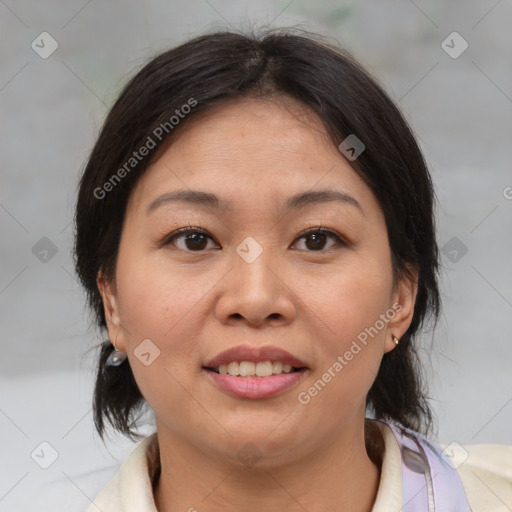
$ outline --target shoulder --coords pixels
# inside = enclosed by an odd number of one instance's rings
[[[427,438],[420,434],[401,427],[420,443],[422,447],[432,454],[428,457],[430,469],[433,473],[433,479],[438,474],[437,485],[439,503],[447,503],[446,499],[451,500],[456,496],[458,487],[465,495],[466,502],[473,512],[512,512],[512,446],[496,444],[474,444],[462,445],[456,442],[447,443],[437,439]],[[410,446],[400,434],[401,430],[392,422],[387,422],[371,420],[379,429],[384,441],[384,449],[382,449],[382,475],[374,512],[395,509],[402,509],[410,500],[403,504],[403,499],[408,493],[413,482],[404,472],[410,467],[404,455],[404,446],[407,453]],[[449,482],[450,475],[455,470],[458,478]]]
[[[123,512],[157,512],[154,501],[152,483],[159,466],[158,438],[156,432],[143,440],[129,455],[122,464],[119,470],[95,498],[86,512]]]
[[[475,444],[461,445],[457,442],[447,443],[437,441],[451,460],[453,465],[457,470],[473,512],[499,512],[512,510],[512,446],[496,444]]]

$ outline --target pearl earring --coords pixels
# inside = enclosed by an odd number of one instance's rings
[[[118,350],[115,343],[117,339],[117,335],[116,338],[113,343],[114,347],[114,349],[109,356],[106,362],[107,367],[108,366],[120,366],[127,358],[127,354],[124,352]]]

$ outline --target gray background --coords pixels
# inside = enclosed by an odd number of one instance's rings
[[[2,178],[0,196],[0,225],[2,230],[0,287],[1,319],[1,370],[0,426],[1,430],[0,511],[84,510],[135,445],[116,437],[104,447],[94,432],[91,411],[94,362],[90,348],[102,338],[93,327],[74,273],[70,252],[73,244],[72,216],[78,177],[106,113],[127,78],[157,52],[213,29],[295,25],[331,36],[349,49],[380,81],[398,103],[416,133],[433,174],[438,196],[438,239],[444,249],[442,282],[444,312],[436,331],[425,333],[422,352],[431,382],[432,404],[437,414],[440,440],[468,443],[494,442],[512,444],[512,343],[512,276],[510,271],[512,199],[511,146],[512,81],[510,24],[512,4],[509,0],[453,1],[275,1],[193,0],[188,2],[75,0],[66,2],[0,0],[2,51],[0,86]],[[59,43],[56,51],[44,60],[30,46],[45,30]],[[440,44],[456,30],[470,46],[457,58],[450,57]],[[39,465],[51,462],[52,449],[39,443],[48,441],[59,456],[47,470]],[[448,39],[452,53],[461,49],[461,41]],[[143,433],[152,431],[150,410]],[[52,253],[45,236],[58,252]]]

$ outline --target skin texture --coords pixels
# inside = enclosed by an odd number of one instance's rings
[[[412,320],[416,284],[405,280],[394,282],[385,219],[373,193],[327,138],[322,122],[289,99],[269,100],[246,99],[217,109],[190,122],[147,170],[131,194],[127,208],[114,281],[106,282],[99,273],[98,284],[103,296],[110,339],[127,354],[139,388],[156,414],[162,472],[154,493],[158,511],[187,510],[193,506],[199,511],[282,511],[371,510],[378,489],[380,468],[369,459],[365,445],[365,401],[384,353],[396,348],[391,335],[402,336]],[[242,344],[256,347],[274,345],[294,354],[310,368],[297,386],[278,396],[254,401],[228,395],[213,384],[201,367],[221,351]],[[396,304],[402,308],[306,406],[297,401],[298,392],[306,391],[347,350],[360,333]],[[164,204],[146,215],[147,206],[158,196],[181,188],[207,191],[232,202],[232,212],[182,202]],[[284,201],[293,194],[320,189],[338,190],[355,198],[362,208],[333,200],[284,214]],[[157,244],[178,228],[196,226],[209,232],[203,243],[186,243],[186,234],[162,247]],[[235,250],[250,235],[264,249],[259,258],[248,264]],[[144,339],[151,339],[161,354],[147,367],[133,353]],[[305,229],[321,226],[331,230],[347,241],[344,246],[329,234],[324,241],[298,235]],[[252,468],[242,463],[236,454],[249,442],[261,457]]]

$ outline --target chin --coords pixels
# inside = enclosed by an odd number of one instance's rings
[[[234,437],[225,436],[225,441],[233,450],[237,451],[248,445],[253,446],[266,457],[275,458],[294,450],[304,442],[304,425],[303,421],[291,420],[291,416],[283,413],[270,415],[263,413],[242,415],[239,412],[236,419],[226,425],[226,430]]]
[[[234,438],[228,441],[228,446],[220,450],[218,456],[231,458],[230,462],[238,466],[242,465],[252,469],[255,466],[260,469],[269,469],[286,463],[292,453],[295,458],[298,454],[297,451],[301,445],[300,441],[296,439],[292,439],[292,434],[282,436],[284,439],[270,439],[266,433],[255,437],[252,433],[240,432]]]

